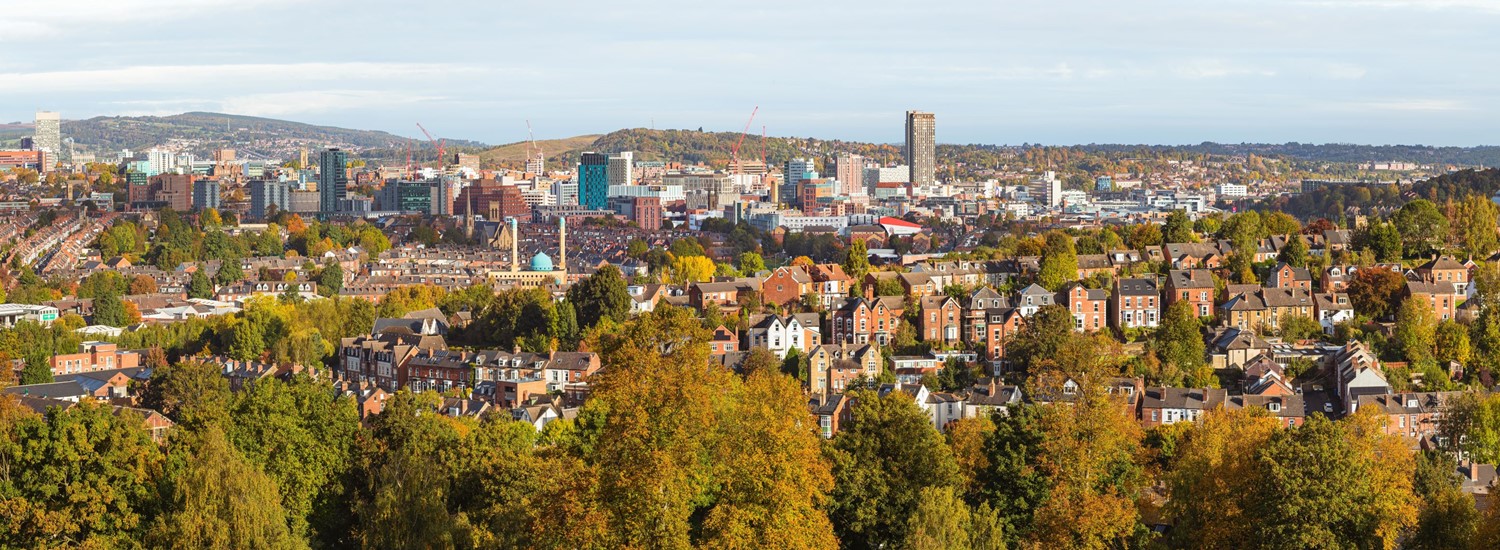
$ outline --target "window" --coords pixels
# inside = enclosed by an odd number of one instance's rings
[[[1155,410],[1153,410],[1151,414],[1151,419],[1154,423],[1155,422],[1159,421],[1159,411]]]

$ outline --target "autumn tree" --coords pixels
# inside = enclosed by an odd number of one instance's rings
[[[1378,319],[1393,313],[1406,284],[1405,278],[1399,274],[1388,269],[1376,268],[1366,268],[1357,270],[1347,290],[1353,306],[1357,312]]]
[[[147,275],[142,274],[134,276],[131,281],[128,288],[128,294],[133,295],[152,294],[157,292],[158,286],[154,278]]]
[[[1436,322],[1432,309],[1426,301],[1412,296],[1402,302],[1398,312],[1394,333],[1394,337],[1406,359],[1412,363],[1431,361],[1434,356],[1434,348],[1436,341]]]
[[[1391,220],[1402,239],[1403,249],[1407,257],[1419,257],[1440,249],[1445,241],[1449,232],[1448,220],[1431,201],[1419,199],[1406,203],[1392,216]]]
[[[1280,427],[1278,421],[1261,409],[1222,410],[1210,411],[1199,425],[1188,428],[1165,479],[1168,495],[1164,513],[1173,522],[1174,528],[1169,534],[1173,546],[1213,548],[1234,547],[1249,539],[1256,518],[1247,516],[1243,497],[1259,482],[1261,466],[1255,455]]]
[[[864,239],[854,239],[847,252],[843,266],[845,273],[856,281],[862,281],[865,275],[870,268],[867,245]]]

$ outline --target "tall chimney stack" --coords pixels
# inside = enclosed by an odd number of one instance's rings
[[[518,272],[522,270],[519,262],[518,233],[517,220],[513,217],[509,218],[509,224],[511,243],[511,268],[512,272]]]
[[[558,269],[563,272],[564,279],[566,277],[567,267],[566,240],[566,218],[560,215],[558,219],[559,235],[559,258]]]

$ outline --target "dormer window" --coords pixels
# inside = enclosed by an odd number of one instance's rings
[[[1268,403],[1268,409],[1272,412],[1279,412],[1281,409],[1281,404],[1276,402]]]

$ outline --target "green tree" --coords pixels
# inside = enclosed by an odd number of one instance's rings
[[[135,547],[158,503],[155,482],[162,473],[162,457],[142,426],[144,418],[132,411],[115,412],[110,406],[87,400],[69,408],[54,407],[44,416],[28,415],[13,424],[7,421],[0,431],[13,433],[4,462],[4,476],[0,476],[0,507],[0,547],[34,547],[41,541],[54,541],[84,548]]]
[[[928,417],[907,394],[897,391],[880,397],[866,389],[854,395],[860,404],[847,428],[835,437],[830,450],[835,482],[829,514],[844,547],[873,548],[898,545],[907,540],[908,520],[916,513],[924,489],[932,487],[954,487],[958,482],[958,471],[952,455]]]
[[[1303,426],[1295,430],[1278,430],[1256,454],[1259,479],[1243,497],[1248,518],[1254,518],[1251,536],[1259,548],[1394,548],[1403,533],[1415,524],[1417,498],[1413,491],[1413,459],[1404,442],[1383,432],[1383,416],[1362,412],[1336,424],[1320,415],[1311,415]]]
[[[756,273],[766,269],[764,261],[760,254],[753,252],[743,252],[737,257],[738,271],[747,276],[752,276]]]
[[[336,295],[340,293],[342,289],[344,273],[342,269],[338,263],[330,263],[321,272],[318,277],[317,286],[318,293],[323,296],[328,297]]]
[[[1167,308],[1163,315],[1159,326],[1152,339],[1152,351],[1161,363],[1160,383],[1173,387],[1182,387],[1186,381],[1190,387],[1204,386],[1204,377],[1206,350],[1200,322],[1190,302],[1178,301]],[[1208,378],[1212,378],[1212,370],[1207,370]]]
[[[644,241],[638,238],[630,240],[627,250],[627,256],[636,259],[643,259],[649,251],[649,245]]]
[[[1496,229],[1500,224],[1500,206],[1480,195],[1472,195],[1464,199],[1460,213],[1459,219],[1452,220],[1452,223],[1462,228],[1464,249],[1474,258],[1487,258],[1500,247],[1500,241]]]
[[[1468,364],[1471,354],[1471,344],[1468,329],[1454,320],[1450,319],[1438,324],[1435,333],[1435,359],[1445,368],[1448,362],[1456,362],[1460,364]]]
[[[1298,268],[1306,267],[1309,259],[1309,249],[1307,244],[1298,234],[1292,234],[1279,252],[1278,257],[1278,261]]]
[[[1409,257],[1419,257],[1440,249],[1448,236],[1449,230],[1448,220],[1431,201],[1419,199],[1406,204],[1392,216],[1392,222],[1401,237],[1405,254]]]
[[[182,361],[153,371],[150,382],[142,395],[143,404],[147,407],[162,412],[187,429],[197,429],[212,425],[223,426],[229,424],[229,412],[233,399],[227,382],[217,367],[202,361]]]
[[[845,273],[857,281],[862,281],[866,273],[868,273],[870,268],[867,245],[864,239],[853,239],[845,257],[843,268]]]
[[[1401,260],[1403,240],[1401,231],[1393,224],[1387,223],[1374,223],[1365,231],[1359,241],[1363,248],[1373,251],[1377,261],[1384,262],[1396,262]]]
[[[1040,308],[1022,327],[1020,331],[1006,347],[1007,361],[1022,375],[1031,374],[1040,363],[1050,358],[1056,357],[1065,340],[1073,335],[1074,319],[1072,315],[1064,306],[1054,304]]]
[[[201,267],[191,274],[188,294],[189,298],[210,299],[214,296],[214,290],[212,284],[204,273]]]
[[[175,434],[169,461],[171,467],[161,482],[164,512],[151,526],[146,538],[150,545],[159,548],[291,548],[306,547],[306,543],[288,532],[275,482],[244,458],[229,444],[219,427],[209,427],[199,432],[182,431]]]
[[[95,297],[93,301],[93,320],[94,324],[104,325],[114,327],[124,327],[129,324],[124,305],[119,295],[113,292],[107,292]]]
[[[1054,292],[1060,291],[1065,284],[1078,279],[1078,267],[1077,256],[1072,238],[1062,231],[1052,231],[1046,235],[1046,248],[1040,266],[1040,272],[1038,276],[1038,284]]]
[[[1170,212],[1162,230],[1163,237],[1167,243],[1192,243],[1199,242],[1199,238],[1194,231],[1193,224],[1185,211],[1181,209]]]
[[[1262,221],[1263,231],[1262,236],[1279,235],[1295,236],[1301,232],[1302,227],[1295,217],[1284,212],[1277,211],[1273,211],[1263,217]]]
[[[1473,498],[1461,489],[1460,478],[1456,473],[1458,465],[1452,456],[1437,451],[1426,450],[1417,452],[1413,485],[1415,493],[1421,498],[1421,507],[1415,529],[1408,538],[1404,547],[1416,550],[1468,549],[1474,541],[1480,519]]]
[[[1292,341],[1319,338],[1322,334],[1322,326],[1310,316],[1298,315],[1289,312],[1284,314],[1278,321],[1279,334],[1286,340]]]
[[[604,266],[588,278],[573,285],[568,291],[567,300],[575,307],[579,326],[583,329],[591,328],[605,318],[617,323],[623,322],[630,313],[632,299],[627,291],[626,284],[618,269],[612,266]]]
[[[949,550],[968,549],[972,547],[972,519],[968,505],[955,495],[952,487],[935,486],[922,488],[915,512],[907,521],[906,535],[903,547],[912,550]]]

